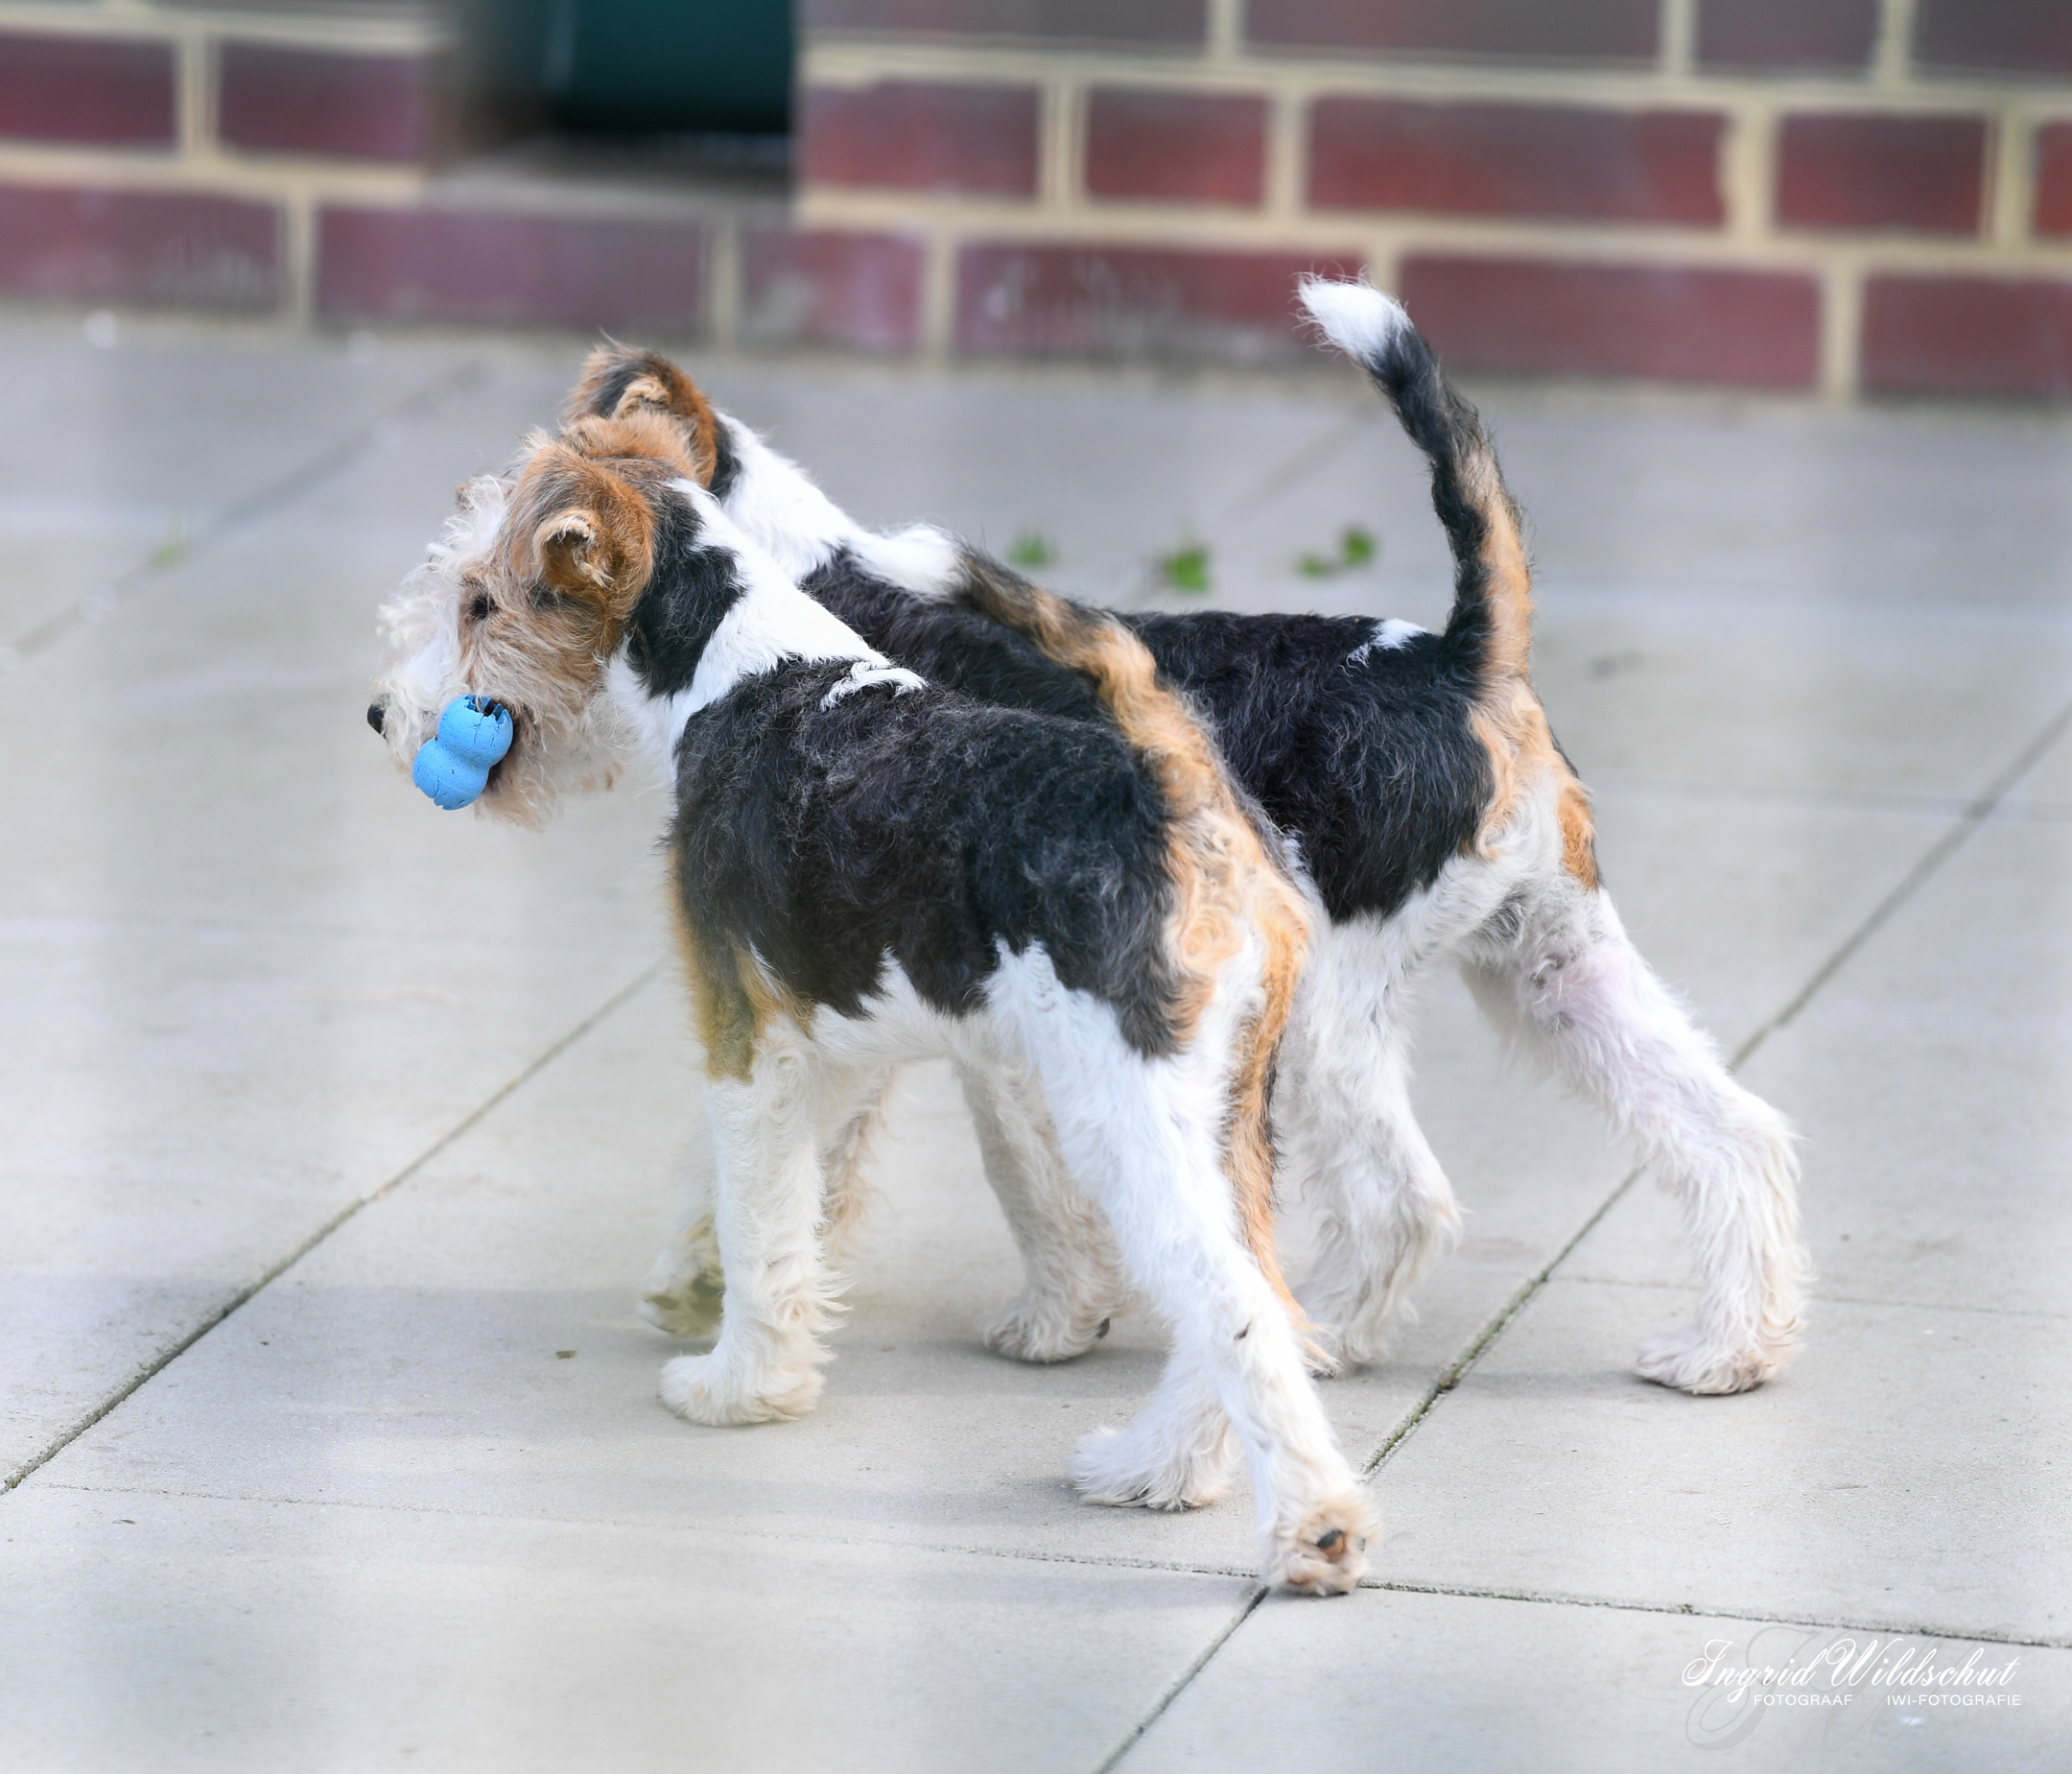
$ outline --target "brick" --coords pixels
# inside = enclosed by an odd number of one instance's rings
[[[702,233],[697,224],[584,220],[508,212],[326,207],[319,213],[316,305],[326,315],[407,319],[457,319],[570,327],[644,326],[684,333],[701,327],[705,316]]]
[[[751,343],[766,344],[829,344],[886,352],[910,351],[919,342],[923,255],[919,242],[896,236],[771,227],[749,232],[744,243],[742,335]]]
[[[235,311],[264,310],[277,304],[279,290],[279,218],[272,206],[217,197],[0,184],[0,289],[21,296]]]
[[[1990,70],[2042,76],[2072,74],[2072,10],[2061,0],[1921,0],[1915,30],[1915,59],[1925,67]]]
[[[1959,276],[1930,277],[1872,276],[1866,286],[1861,366],[1862,386],[1872,392],[2067,398],[2072,395],[2072,283]]]
[[[2036,167],[2037,190],[2034,227],[2038,235],[2072,235],[2072,124],[2055,124],[2038,129],[2036,139]]]
[[[801,0],[798,14],[801,30],[922,33],[933,35],[1137,42],[1166,45],[1198,45],[1206,35],[1206,0]]]
[[[1411,257],[1401,267],[1401,294],[1409,312],[1455,368],[1557,375],[1606,376],[1783,389],[1810,387],[1817,377],[1820,323],[1818,285],[1810,275],[1707,269],[1555,263],[1547,261]]]
[[[1094,89],[1089,100],[1085,177],[1087,191],[1094,196],[1257,205],[1262,197],[1266,106],[1263,98],[1242,95],[1202,95],[1111,87]]]
[[[1716,168],[1725,118],[1706,112],[1635,111],[1506,104],[1429,104],[1349,97],[1321,99],[1312,106],[1309,202],[1324,207],[1602,219],[1717,225],[1724,216]]]
[[[1874,48],[1879,0],[1701,0],[1697,52],[1702,66],[1761,70],[1867,70]]]
[[[1553,59],[1605,62],[1651,61],[1658,55],[1658,0],[1251,0],[1245,12],[1247,37],[1257,45],[1278,48],[1361,49],[1377,52],[1519,59]]]
[[[1778,156],[1776,213],[1779,222],[1791,226],[1894,230],[1949,234],[1976,233],[1980,222],[1985,160],[1985,122],[1980,118],[1801,114],[1782,121]]]
[[[986,354],[1256,362],[1307,357],[1293,300],[1296,277],[1312,269],[1343,275],[1359,270],[1358,251],[1330,256],[1270,252],[1205,251],[1082,245],[981,244],[964,247],[957,262],[956,341],[960,350]]]
[[[414,161],[429,158],[438,140],[440,112],[438,69],[435,59],[419,56],[340,54],[230,42],[223,47],[220,65],[219,133],[223,140],[242,149],[389,161]]]
[[[170,146],[176,139],[174,54],[170,44],[105,38],[77,38],[0,33],[0,136],[121,146]]]
[[[1037,187],[1037,92],[1029,86],[884,82],[863,89],[811,87],[802,94],[799,124],[799,165],[804,181],[816,183],[1031,196]]]

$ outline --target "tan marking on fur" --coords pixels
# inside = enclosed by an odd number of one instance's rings
[[[1530,571],[1514,505],[1504,485],[1494,453],[1485,445],[1461,475],[1462,489],[1485,516],[1486,533],[1481,555],[1491,624],[1483,674],[1470,724],[1490,757],[1494,790],[1475,841],[1478,852],[1488,857],[1524,794],[1551,775],[1556,781],[1565,869],[1589,891],[1597,887],[1593,826],[1587,791],[1559,751],[1529,678],[1533,607]]]
[[[690,464],[689,471],[701,486],[709,486],[717,465],[718,418],[702,391],[679,367],[658,353],[600,345],[587,357],[580,379],[565,407],[573,422],[586,417],[624,418],[645,415],[664,417],[671,421]],[[606,382],[628,363],[639,365],[639,372],[627,383],[610,414],[600,411]]]
[[[811,1028],[812,1010],[768,979],[752,955],[729,939],[715,936],[699,928],[686,907],[672,860],[667,874],[672,932],[692,1005],[695,1029],[704,1052],[705,1072],[710,1078],[748,1080],[765,1030],[782,1016],[804,1029]],[[858,1137],[867,1145],[869,1129]]]
[[[1594,850],[1594,832],[1589,792],[1566,767],[1560,792],[1559,816],[1563,837],[1563,866],[1587,891],[1595,892],[1600,886]]]
[[[1263,945],[1260,1008],[1243,1029],[1227,1108],[1224,1161],[1245,1242],[1298,1326],[1304,1321],[1279,1267],[1274,1236],[1274,1163],[1268,1111],[1274,1065],[1311,937],[1308,909],[1236,797],[1212,741],[1179,697],[1159,682],[1155,661],[1140,640],[1106,613],[1084,609],[977,557],[968,557],[965,583],[972,601],[985,615],[1027,636],[1047,655],[1090,676],[1127,743],[1153,768],[1168,812],[1168,872],[1176,897],[1166,929],[1167,947],[1180,980],[1174,1029],[1183,1041],[1192,1037],[1221,969],[1241,948],[1248,928],[1258,931]]]

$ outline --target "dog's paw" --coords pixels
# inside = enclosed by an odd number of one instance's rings
[[[1113,1506],[1141,1506],[1168,1511],[1203,1507],[1221,1500],[1231,1489],[1236,1454],[1236,1437],[1225,1423],[1206,1446],[1199,1437],[1183,1446],[1147,1446],[1150,1439],[1138,1430],[1098,1429],[1080,1442],[1070,1466],[1072,1482],[1086,1502]]]
[[[1327,1501],[1310,1508],[1292,1523],[1277,1527],[1271,1537],[1262,1579],[1270,1586],[1284,1586],[1302,1595],[1322,1596],[1347,1593],[1355,1587],[1365,1572],[1367,1543],[1378,1530],[1378,1518],[1368,1497],[1354,1491]]]
[[[1778,1372],[1794,1353],[1791,1345],[1724,1345],[1709,1339],[1701,1328],[1694,1326],[1647,1339],[1638,1347],[1636,1372],[1653,1383],[1701,1395],[1723,1395],[1753,1389]]]
[[[702,1274],[658,1284],[651,1279],[636,1310],[648,1323],[676,1337],[695,1338],[716,1335],[721,1321],[724,1289],[718,1277]]]
[[[825,1382],[817,1368],[746,1375],[718,1355],[680,1357],[667,1363],[662,1370],[661,1396],[668,1407],[690,1422],[711,1426],[734,1426],[792,1419],[812,1411]]]
[[[987,1348],[1008,1359],[1028,1363],[1050,1364],[1075,1359],[1107,1335],[1120,1307],[1104,1313],[1076,1309],[1071,1301],[1025,1290],[1008,1303],[979,1317],[977,1329]]]

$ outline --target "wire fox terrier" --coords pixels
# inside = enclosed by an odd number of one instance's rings
[[[1531,581],[1518,516],[1485,431],[1397,301],[1368,285],[1310,279],[1300,295],[1321,331],[1363,367],[1430,464],[1434,504],[1456,563],[1455,604],[1441,633],[1397,620],[1201,613],[1120,617],[1212,728],[1232,773],[1284,835],[1316,911],[1317,938],[1283,1048],[1274,1119],[1282,1170],[1318,1212],[1319,1254],[1298,1293],[1319,1343],[1343,1365],[1373,1360],[1414,1282],[1459,1236],[1453,1192],[1409,1108],[1409,1005],[1419,979],[1447,958],[1459,963],[1481,1007],[1528,1052],[1602,1108],[1682,1198],[1688,1248],[1702,1287],[1695,1323],[1642,1343],[1637,1371],[1652,1381],[1704,1394],[1756,1386],[1793,1353],[1807,1266],[1799,1237],[1794,1141],[1781,1117],[1741,1086],[1630,942],[1596,869],[1590,800],[1555,741],[1530,682]],[[718,504],[814,598],[888,656],[987,703],[1095,721],[1107,718],[1086,681],[975,608],[959,588],[976,556],[926,528],[885,537],[862,529],[748,428],[715,411],[678,368],[651,353],[608,349],[594,353],[572,411],[673,417]],[[1127,1294],[1113,1250],[1078,1185],[1101,1185],[1066,1148],[1018,1075],[959,1062],[992,1182],[1026,1260],[1024,1292],[980,1326],[994,1348],[1025,1360],[1064,1360],[1090,1347]],[[647,1311],[666,1328],[695,1329],[718,1257],[695,1173],[674,1233],[648,1283]],[[845,1128],[832,1160],[853,1165],[865,1146],[863,1119]]]
[[[675,418],[629,409],[530,438],[513,474],[471,483],[442,542],[385,615],[394,659],[368,718],[407,770],[458,698],[508,710],[514,734],[480,802],[488,814],[537,824],[566,790],[601,785],[644,755],[674,792],[668,843],[674,924],[705,1058],[718,1182],[706,1209],[725,1284],[717,1344],[664,1367],[663,1397],[689,1420],[724,1425],[798,1415],[815,1403],[838,1276],[826,1235],[844,1215],[822,1161],[897,1064],[943,1053],[1018,1104],[1042,1103],[1045,1138],[1092,1196],[1128,1281],[1170,1325],[1171,1351],[1159,1389],[1133,1425],[1082,1443],[1072,1476],[1091,1500],[1171,1506],[1215,1494],[1241,1448],[1256,1485],[1266,1580],[1325,1594],[1356,1584],[1374,1516],[1323,1415],[1296,1310],[1274,1260],[1267,1100],[1275,1055],[1310,935],[1310,911],[1199,729],[1130,631],[975,558],[947,570],[972,621],[1012,631],[1087,688],[1098,719],[1071,720],[970,698],[904,668],[803,592],[708,489],[718,463]],[[855,558],[896,578],[911,552],[858,536]]]

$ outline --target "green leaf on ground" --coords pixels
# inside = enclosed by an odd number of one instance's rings
[[[1341,572],[1354,570],[1372,563],[1378,556],[1379,543],[1371,532],[1356,525],[1347,527],[1343,532],[1335,555],[1330,556],[1312,552],[1302,555],[1297,560],[1297,569],[1304,577],[1319,579],[1331,577]]]
[[[1026,530],[1018,534],[1009,545],[1008,560],[1017,567],[1035,569],[1050,564],[1055,557],[1055,551],[1049,540],[1038,531]]]
[[[1161,576],[1169,587],[1182,592],[1202,593],[1210,589],[1210,552],[1206,544],[1191,542],[1164,556],[1159,563]]]

